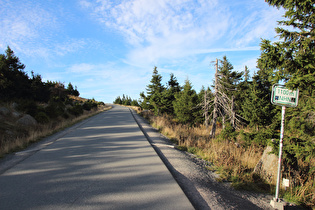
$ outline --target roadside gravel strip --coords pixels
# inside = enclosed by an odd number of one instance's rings
[[[134,110],[130,109],[130,111],[142,131],[155,150],[172,174],[175,179],[178,183],[195,208],[196,209],[213,209],[217,210],[234,209],[273,209],[270,205],[271,195],[267,195],[241,191],[236,191],[226,183],[220,183],[216,180],[217,174],[206,169],[206,163],[203,161],[186,152],[180,151],[174,148],[174,146],[171,141],[161,134],[155,129],[149,125],[147,121],[136,113]]]

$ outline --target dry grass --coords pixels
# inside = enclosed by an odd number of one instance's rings
[[[289,170],[287,174],[284,175],[290,180],[290,186],[288,190],[282,192],[283,195],[286,199],[291,201],[295,203],[303,205],[309,208],[315,209],[315,169],[314,165],[315,161],[315,158],[313,158],[307,163],[301,160],[297,161],[300,163],[298,163],[300,171]],[[302,173],[310,168],[313,168],[314,169],[308,172],[310,173]]]
[[[46,124],[40,125],[38,125],[32,128],[24,129],[25,134],[12,139],[8,139],[8,140],[2,142],[0,149],[0,157],[2,157],[6,154],[13,152],[18,151],[25,148],[32,143],[39,141],[39,140],[52,134],[63,129],[83,120],[99,113],[106,110],[110,109],[112,107],[106,106],[101,106],[96,109],[89,111],[84,111],[83,115],[82,115],[78,117],[74,117],[67,119],[60,118],[55,121]],[[23,130],[23,128],[20,129]]]
[[[144,117],[150,119],[152,125],[169,138],[177,143],[179,148],[183,149],[196,154],[198,156],[214,164],[213,168],[217,170],[221,173],[222,180],[230,180],[234,177],[239,177],[243,173],[248,173],[252,171],[260,159],[262,154],[262,148],[251,146],[245,148],[236,143],[229,141],[219,141],[215,139],[209,139],[209,133],[210,129],[202,125],[198,127],[190,127],[186,125],[181,125],[168,116],[153,116],[150,112],[146,112]],[[221,129],[218,129],[218,134]]]
[[[206,128],[205,126],[191,127],[177,123],[175,120],[168,116],[155,116],[151,111],[146,111],[141,113],[143,117],[149,120],[152,126],[156,128],[162,133],[177,144],[179,149],[185,150],[198,156],[212,163],[208,168],[220,174],[218,181],[231,181],[233,186],[238,189],[244,189],[270,193],[274,193],[275,187],[272,183],[268,183],[257,175],[253,173],[253,170],[263,154],[263,148],[258,145],[254,144],[244,147],[242,145],[242,139],[237,138],[236,142],[225,140],[210,139],[209,137],[210,127]],[[315,170],[311,173],[305,173],[302,170],[286,177],[295,182],[295,185],[292,185],[288,191],[281,191],[281,196],[283,196],[290,201],[311,208],[315,209],[315,183],[314,179],[315,175]],[[308,164],[304,167],[305,162],[300,162],[299,166],[305,168],[305,172],[309,167],[314,168],[315,159],[309,161],[313,164]],[[217,129],[217,134],[221,133],[221,128]],[[244,132],[250,132],[245,127]]]

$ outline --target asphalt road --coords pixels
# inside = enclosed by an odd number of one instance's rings
[[[192,205],[160,158],[139,128],[128,108],[115,106],[111,110],[104,112],[53,136],[26,150],[10,156],[0,163],[0,209],[6,210],[13,209],[194,209]]]

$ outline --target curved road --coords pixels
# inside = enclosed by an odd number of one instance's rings
[[[128,108],[116,106],[111,110],[104,112],[51,137],[24,151],[15,154],[0,163],[0,209],[125,209],[193,209],[193,207],[181,189],[139,128]]]

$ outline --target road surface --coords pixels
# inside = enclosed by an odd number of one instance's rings
[[[181,189],[139,128],[128,108],[116,106],[110,110],[97,115],[60,133],[41,143],[16,154],[4,163],[0,164],[0,209],[6,210],[13,209],[193,209],[193,207]]]

